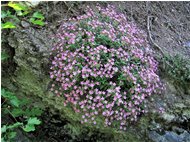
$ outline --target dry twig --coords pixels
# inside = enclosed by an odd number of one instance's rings
[[[66,2],[65,0],[64,3],[66,6],[68,10],[67,9],[66,18],[70,10],[71,11],[72,11],[73,14],[77,15],[76,11],[75,11],[72,9],[71,8],[73,7],[71,3],[71,6],[68,6],[68,4]]]

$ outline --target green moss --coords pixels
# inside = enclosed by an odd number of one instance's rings
[[[52,93],[47,90],[50,81],[49,77],[45,78],[42,79],[44,80],[39,80],[37,75],[36,75],[30,70],[26,67],[23,66],[23,67],[16,71],[16,81],[23,93],[25,93],[28,95],[32,97],[32,95],[42,98],[43,103],[44,107],[49,107],[56,110],[59,110],[61,117],[69,121],[74,126],[76,126],[77,130],[82,131],[82,129],[88,128],[88,130],[92,132],[95,131],[99,131],[106,134],[115,136],[114,137],[114,142],[115,140],[124,141],[132,141],[134,142],[139,140],[134,136],[136,135],[129,132],[121,132],[113,128],[105,127],[104,127],[102,119],[100,117],[97,121],[97,125],[94,126],[90,124],[80,124],[80,122],[81,114],[77,113],[75,113],[71,108],[63,106],[64,99],[61,97],[55,97]]]
[[[188,109],[187,109],[183,111],[183,115],[186,117],[188,118],[186,119],[190,119],[190,110]]]
[[[141,117],[139,121],[139,126],[140,126],[142,130],[147,130],[147,129],[149,125],[150,117],[144,116],[145,117]]]

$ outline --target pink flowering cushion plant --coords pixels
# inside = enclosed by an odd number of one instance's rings
[[[158,64],[148,52],[149,46],[146,39],[146,35],[142,30],[138,29],[134,23],[129,23],[123,14],[118,14],[111,5],[104,9],[99,6],[96,6],[96,10],[93,10],[88,7],[85,15],[70,19],[61,25],[56,35],[57,42],[52,49],[52,54],[54,58],[52,62],[50,76],[54,83],[52,84],[51,91],[56,95],[65,98],[63,105],[72,107],[74,111],[81,114],[81,123],[90,123],[93,125],[97,125],[97,118],[100,117],[103,119],[105,126],[116,127],[125,130],[128,122],[137,120],[137,116],[147,111],[144,108],[145,100],[153,94],[161,93],[162,85],[158,76],[156,73]]]

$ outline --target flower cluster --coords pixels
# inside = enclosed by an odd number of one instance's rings
[[[106,126],[116,126],[118,123],[120,129],[125,130],[128,122],[132,121],[136,121],[138,116],[147,111],[143,108],[146,99],[153,94],[161,93],[162,85],[156,72],[158,63],[154,59],[148,52],[149,46],[146,39],[146,34],[133,23],[129,23],[125,17],[125,15],[115,12],[114,7],[110,6],[104,9],[99,6],[96,6],[96,10],[93,10],[88,7],[85,15],[80,16],[76,18],[72,18],[62,24],[59,29],[56,35],[57,43],[52,49],[52,53],[54,56],[51,67],[50,77],[54,82],[51,87],[51,91],[58,96],[64,97],[65,99],[64,105],[67,106],[68,104],[73,107],[74,111],[82,114],[81,123],[91,123],[95,125],[98,117],[103,119]]]

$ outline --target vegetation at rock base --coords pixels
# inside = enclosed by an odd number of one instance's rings
[[[2,122],[1,131],[1,142],[14,141],[14,139],[17,134],[17,129],[21,129],[25,132],[28,132],[35,131],[35,126],[41,124],[41,122],[37,117],[41,115],[42,111],[40,108],[32,107],[28,105],[32,103],[31,102],[29,99],[20,98],[20,99],[14,94],[4,89],[1,89],[1,93],[2,103],[1,105],[3,118],[7,118],[5,117],[8,116],[13,120],[13,123],[5,120]]]

